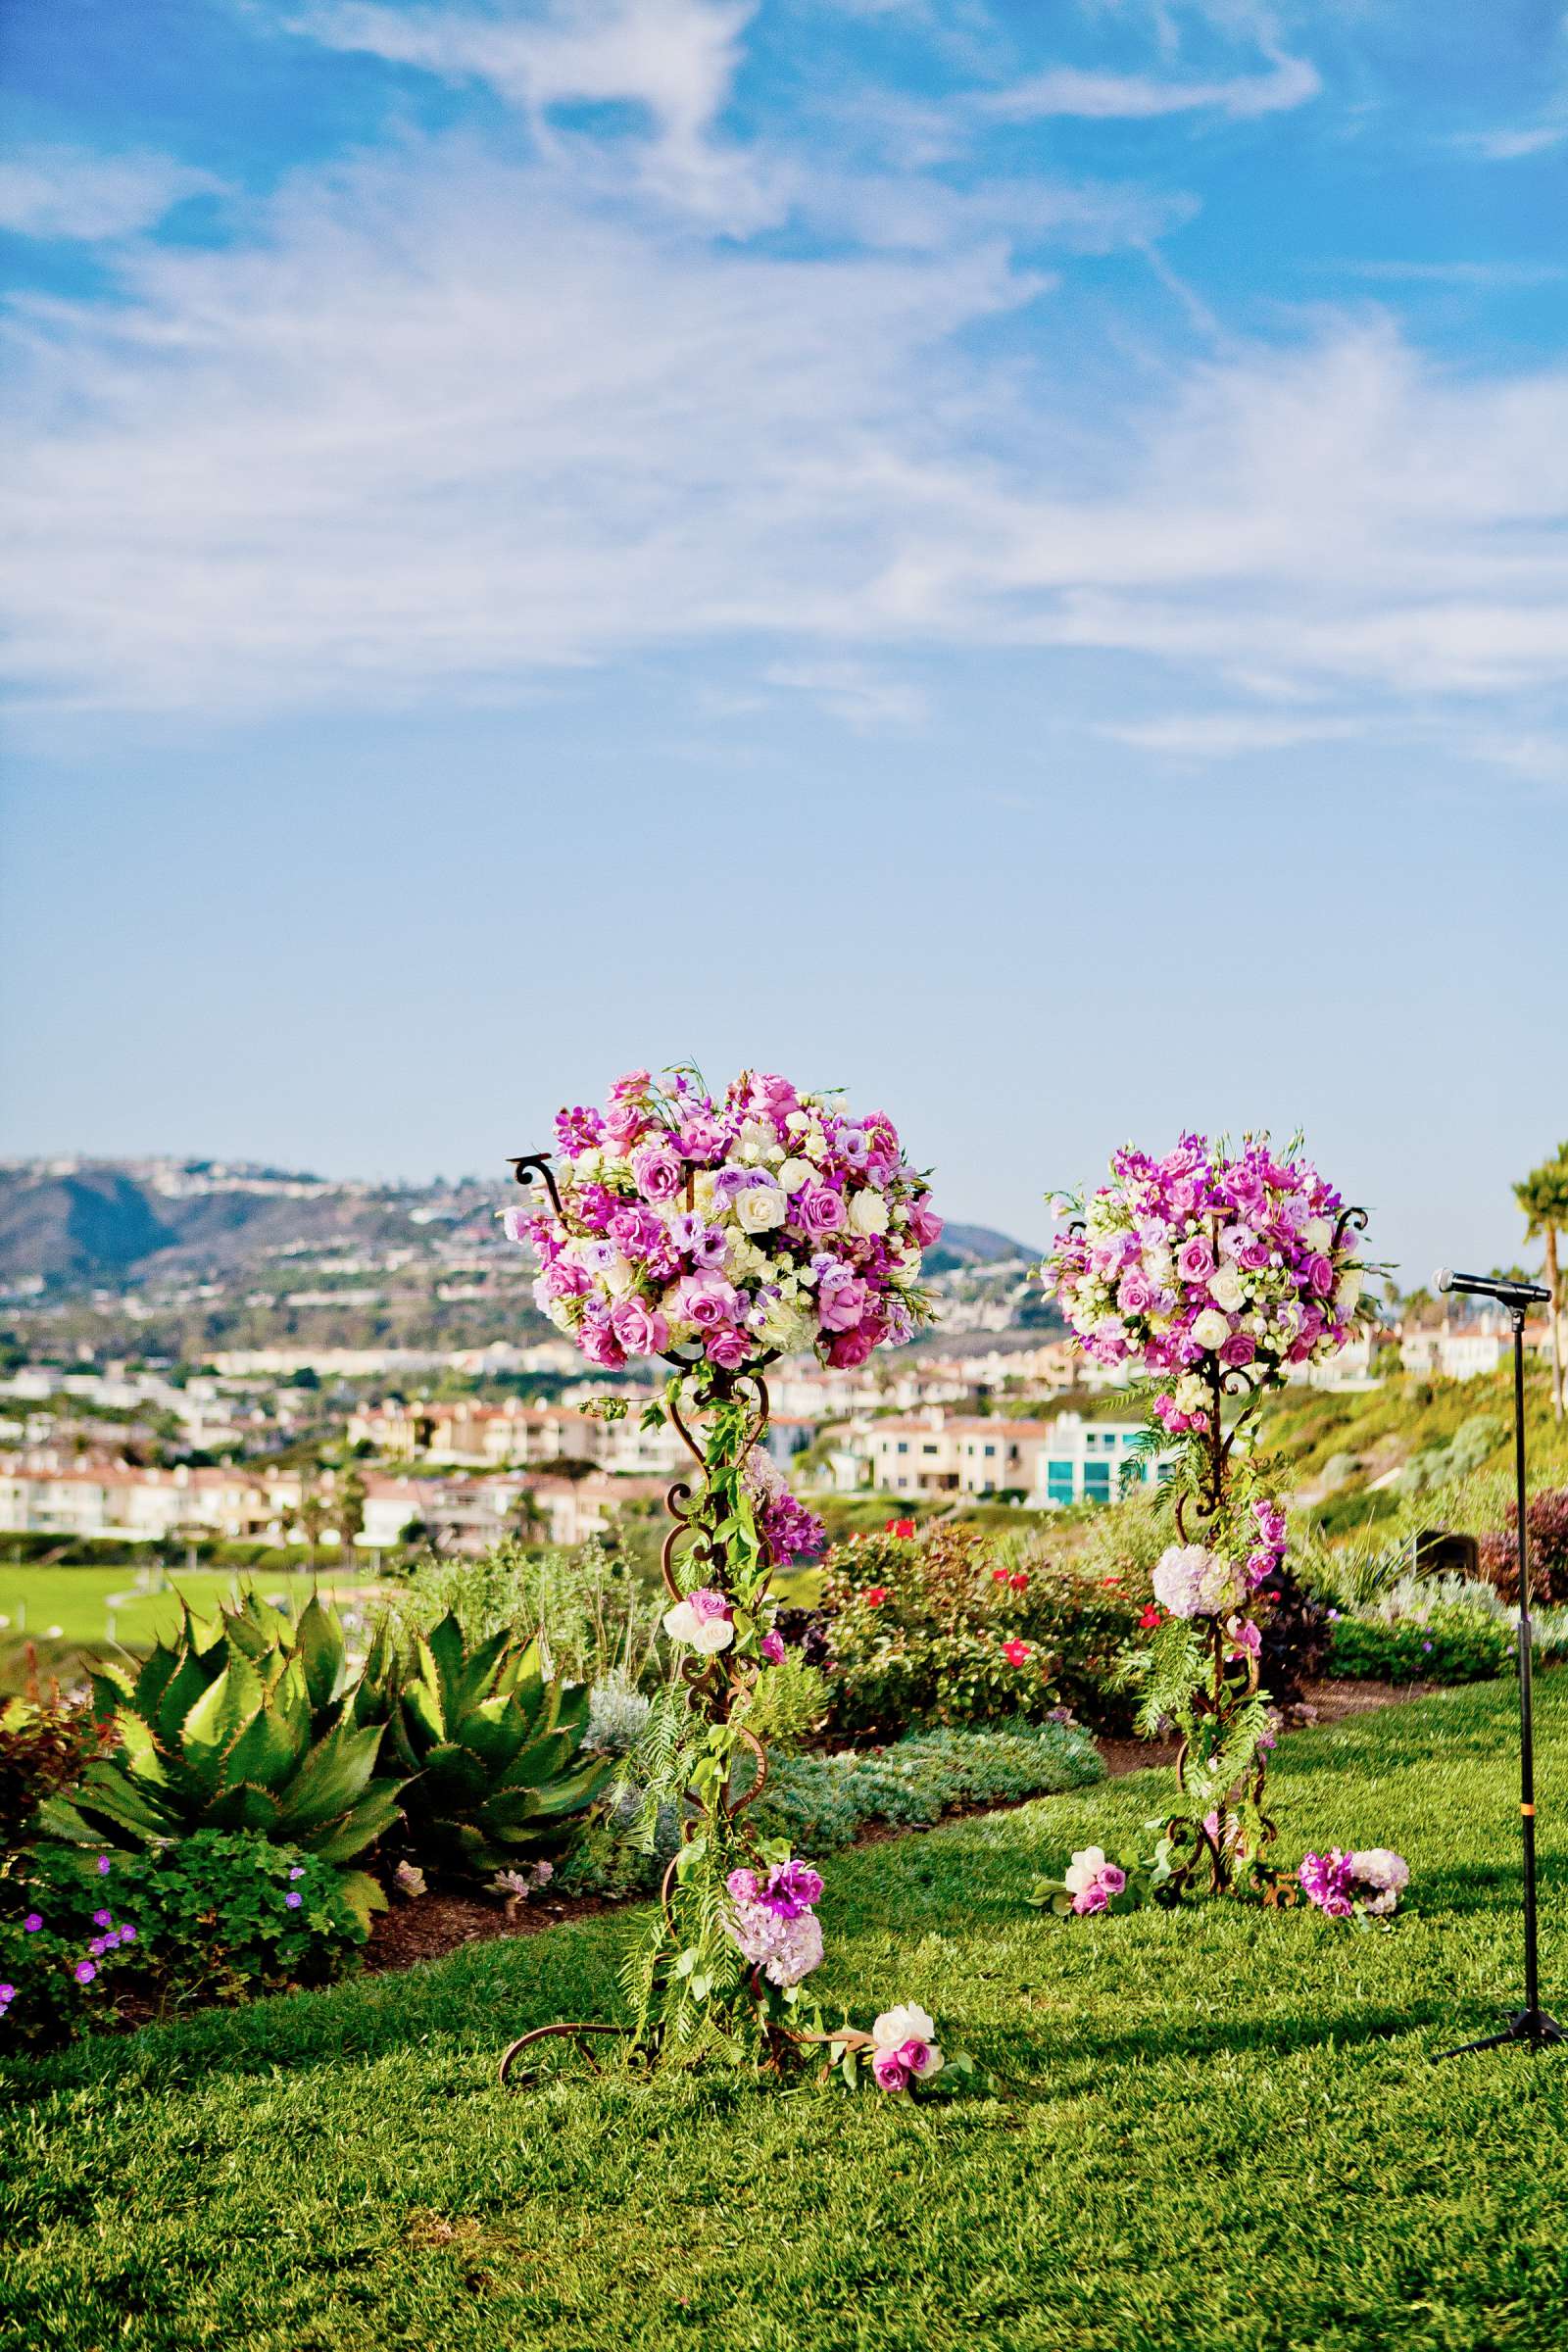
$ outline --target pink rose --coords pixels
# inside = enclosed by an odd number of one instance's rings
[[[794,1200],[791,1212],[792,1221],[808,1235],[823,1236],[843,1231],[847,1222],[847,1211],[843,1198],[829,1187],[817,1185],[804,1192]]]
[[[860,1323],[869,1302],[869,1291],[865,1282],[848,1273],[835,1280],[825,1274],[820,1281],[818,1310],[822,1328],[837,1332],[850,1332]]]
[[[610,1320],[614,1336],[630,1355],[652,1355],[661,1353],[669,1346],[669,1328],[664,1314],[636,1297],[623,1299],[612,1310]]]
[[[1225,1366],[1233,1368],[1244,1368],[1253,1360],[1255,1353],[1254,1342],[1250,1334],[1238,1330],[1224,1343],[1219,1351],[1219,1359]]]
[[[1318,1253],[1307,1259],[1306,1271],[1310,1289],[1320,1297],[1326,1297],[1333,1292],[1335,1285],[1334,1269],[1331,1260],[1326,1254]]]
[[[724,1326],[710,1333],[706,1343],[707,1359],[719,1368],[730,1371],[740,1370],[752,1356],[752,1343],[743,1332],[731,1326]]]
[[[676,1311],[679,1317],[703,1332],[712,1332],[733,1323],[740,1301],[734,1289],[719,1276],[685,1276],[675,1289]]]
[[[1212,1250],[1207,1240],[1200,1236],[1189,1241],[1178,1253],[1177,1260],[1178,1269],[1183,1279],[1189,1283],[1205,1282],[1215,1272],[1215,1261]]]
[[[677,1197],[684,1181],[681,1163],[674,1152],[665,1142],[653,1142],[634,1152],[631,1161],[632,1174],[645,1200],[657,1202],[667,1201]]]
[[[1153,1304],[1153,1288],[1143,1272],[1133,1270],[1123,1275],[1117,1290],[1117,1306],[1123,1314],[1140,1315],[1148,1312]]]
[[[872,2076],[880,2089],[891,2093],[903,2093],[906,2088],[910,2075],[898,2048],[878,2048],[873,2055],[871,2065]]]
[[[775,1631],[770,1631],[761,1638],[760,1652],[764,1660],[771,1664],[782,1663],[786,1653],[785,1644],[781,1636]]]
[[[605,1369],[619,1369],[626,1363],[625,1351],[617,1340],[607,1316],[600,1318],[591,1315],[585,1318],[577,1333],[578,1345],[588,1360]]]
[[[871,1329],[863,1326],[836,1335],[829,1346],[827,1360],[831,1367],[839,1369],[858,1369],[867,1361],[876,1344]]]
[[[615,1102],[607,1112],[604,1123],[606,1140],[616,1149],[622,1150],[646,1130],[650,1123],[643,1109],[634,1101]]]
[[[717,1157],[724,1149],[724,1132],[716,1120],[702,1114],[693,1114],[684,1121],[678,1132],[679,1149],[686,1159],[707,1160]]]
[[[922,1197],[911,1205],[908,1218],[909,1229],[919,1247],[923,1249],[935,1246],[940,1239],[944,1228],[943,1218],[930,1206],[928,1198]]]

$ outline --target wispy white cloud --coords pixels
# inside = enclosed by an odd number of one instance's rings
[[[14,148],[0,163],[0,227],[36,239],[91,242],[124,237],[156,224],[179,202],[193,195],[214,192],[220,184],[211,175],[157,153],[102,154],[67,146],[38,144]]]
[[[1481,289],[1528,288],[1556,282],[1568,275],[1568,266],[1521,262],[1458,260],[1429,261],[1387,259],[1342,259],[1317,265],[1335,274],[1374,283],[1444,284]]]
[[[1147,120],[1190,113],[1216,113],[1232,120],[1247,120],[1296,108],[1315,98],[1323,88],[1319,74],[1306,60],[1278,55],[1267,72],[1212,80],[1092,72],[1061,66],[1000,90],[979,95],[972,102],[978,112],[1004,121],[1022,122],[1054,118],[1097,120]]]
[[[839,659],[771,663],[764,672],[770,684],[804,694],[820,704],[828,712],[862,733],[918,724],[928,713],[928,698],[919,685],[881,674],[864,662]]]
[[[1555,149],[1568,140],[1568,120],[1516,127],[1506,126],[1458,134],[1453,142],[1457,147],[1483,160],[1503,163],[1524,160]]]
[[[1168,716],[1143,721],[1102,723],[1097,730],[1102,736],[1137,748],[1196,762],[1258,753],[1271,753],[1328,741],[1354,739],[1365,731],[1364,722],[1353,718],[1256,714],[1241,710]]]
[[[645,110],[652,132],[642,162],[645,178],[697,210],[748,218],[759,209],[742,150],[715,139],[714,130],[740,62],[742,37],[758,0],[555,0],[542,12],[505,0],[490,8],[381,5],[381,0],[314,0],[287,27],[333,49],[371,55],[451,80],[484,82],[529,118],[537,137],[547,145],[554,134],[552,113],[562,107],[611,103]]]

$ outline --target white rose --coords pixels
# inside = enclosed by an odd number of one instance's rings
[[[737,1195],[734,1203],[736,1219],[746,1233],[767,1232],[783,1224],[787,1215],[787,1202],[783,1193],[772,1181],[764,1185],[752,1186]]]
[[[1327,1218],[1315,1217],[1308,1220],[1304,1226],[1302,1238],[1307,1248],[1314,1252],[1326,1251],[1332,1244],[1333,1229]]]
[[[786,1195],[792,1195],[802,1189],[812,1180],[814,1172],[809,1161],[800,1156],[792,1156],[784,1160],[777,1173],[778,1181]]]
[[[705,1654],[714,1654],[729,1646],[734,1638],[734,1628],[728,1620],[720,1617],[705,1618],[697,1612],[689,1601],[683,1600],[667,1611],[662,1618],[663,1628],[670,1638]]]
[[[622,1256],[617,1253],[603,1270],[600,1278],[612,1297],[623,1297],[635,1287],[637,1276],[631,1264]]]
[[[887,1232],[889,1221],[888,1204],[883,1195],[873,1189],[867,1188],[854,1194],[849,1204],[848,1218],[851,1229],[862,1236],[876,1236]]]
[[[1212,1307],[1200,1313],[1192,1325],[1192,1336],[1200,1348],[1210,1350],[1218,1349],[1230,1336],[1230,1326],[1226,1315]]]
[[[881,2014],[874,2020],[871,2031],[873,2042],[879,2048],[897,2048],[907,2039],[914,2038],[929,2043],[935,2040],[936,2029],[934,2020],[916,2004],[906,2004]]]
[[[1209,1281],[1207,1290],[1217,1306],[1227,1313],[1239,1311],[1243,1301],[1243,1289],[1240,1273],[1233,1264],[1221,1267]]]
[[[693,1182],[693,1203],[695,1211],[710,1222],[714,1221],[717,1213],[717,1203],[713,1171],[705,1170],[697,1173]]]
[[[809,1116],[806,1111],[798,1109],[787,1114],[783,1124],[789,1132],[797,1134],[810,1124]]]
[[[1107,1858],[1103,1850],[1098,1847],[1075,1852],[1062,1880],[1068,1893],[1080,1893],[1096,1882],[1105,1867]]]
[[[1349,1315],[1358,1303],[1362,1292],[1363,1276],[1359,1268],[1351,1268],[1342,1277],[1335,1294],[1335,1303],[1343,1315]]]

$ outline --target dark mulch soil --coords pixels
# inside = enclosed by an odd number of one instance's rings
[[[537,1934],[559,1924],[595,1915],[616,1906],[616,1898],[594,1894],[515,1901],[467,1893],[433,1891],[415,1899],[394,1898],[390,1911],[376,1918],[362,1966],[369,1974],[398,1971],[443,1955],[471,1941]],[[1294,1712],[1293,1728],[1328,1725],[1374,1708],[1430,1693],[1442,1686],[1431,1684],[1393,1685],[1342,1679],[1309,1685],[1305,1702]],[[1176,1742],[1106,1737],[1095,1741],[1110,1778],[1172,1763]],[[919,1832],[892,1824],[868,1824],[859,1833],[857,1843],[875,1843]]]

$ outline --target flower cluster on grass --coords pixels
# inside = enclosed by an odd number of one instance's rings
[[[675,1070],[664,1083],[638,1069],[614,1081],[605,1109],[574,1107],[557,1116],[563,1215],[507,1211],[507,1230],[535,1249],[541,1269],[534,1293],[541,1309],[601,1367],[671,1353],[732,1373],[751,1370],[777,1352],[811,1347],[827,1364],[854,1368],[883,1342],[902,1344],[929,1317],[919,1279],[922,1252],[943,1230],[923,1178],[907,1165],[894,1123],[880,1110],[858,1118],[823,1096],[801,1092],[783,1077],[747,1070],[716,1100],[694,1073]]]
[[[879,2090],[898,2095],[936,2076],[943,2069],[944,2055],[936,2040],[936,2025],[930,2016],[916,2004],[904,2004],[879,2014],[871,2025],[871,2073]]]
[[[1168,1432],[1206,1428],[1212,1409],[1211,1367],[1265,1378],[1284,1366],[1321,1361],[1343,1346],[1363,1309],[1357,1235],[1343,1224],[1344,1200],[1305,1159],[1274,1153],[1265,1139],[1250,1139],[1237,1155],[1192,1133],[1161,1159],[1127,1146],[1111,1158],[1111,1183],[1091,1196],[1081,1223],[1059,1236],[1043,1268],[1044,1284],[1092,1359],[1114,1367],[1138,1360],[1161,1385],[1153,1408]]]
[[[1410,1878],[1408,1866],[1402,1857],[1389,1849],[1343,1850],[1335,1847],[1325,1854],[1306,1853],[1297,1871],[1301,1892],[1329,1918],[1353,1920],[1358,1924],[1387,1921],[1398,1907],[1400,1896]]]

